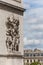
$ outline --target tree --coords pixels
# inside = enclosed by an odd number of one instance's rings
[[[41,65],[41,63],[37,62],[33,62],[35,63],[31,63],[30,65]]]

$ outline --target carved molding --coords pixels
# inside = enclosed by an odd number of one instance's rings
[[[24,7],[19,7],[9,3],[2,1],[0,1],[0,4],[10,7],[15,10],[16,9],[19,11],[23,12],[27,9],[22,8]]]
[[[12,0],[20,3],[21,3],[21,0]]]
[[[15,19],[14,16],[9,17],[7,18],[6,27],[7,28],[6,35],[7,36],[6,39],[6,46],[8,51],[11,52],[18,51],[19,49],[20,38],[19,31],[19,19]]]
[[[5,54],[7,55],[0,55],[0,59],[1,57],[4,58],[2,57],[9,58],[13,58],[11,59],[18,58],[22,58],[23,60],[24,56],[25,55],[11,55]]]

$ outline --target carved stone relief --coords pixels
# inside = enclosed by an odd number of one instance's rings
[[[6,23],[6,29],[7,27],[6,36],[7,36],[6,41],[6,46],[8,50],[8,51],[12,52],[20,50],[19,49],[20,38],[19,31],[19,19],[15,19],[13,15],[12,17],[8,17]]]

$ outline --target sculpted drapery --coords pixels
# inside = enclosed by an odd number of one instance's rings
[[[19,49],[20,38],[19,31],[19,19],[15,19],[14,16],[10,16],[12,17],[8,17],[6,23],[6,27],[7,29],[6,34],[7,38],[6,39],[6,46],[8,50],[8,51],[12,52],[20,50]]]

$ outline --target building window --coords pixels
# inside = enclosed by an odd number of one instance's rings
[[[39,52],[37,55],[38,56],[40,56]]]
[[[24,57],[25,56],[29,56],[29,54],[25,53]]]
[[[39,62],[40,62],[39,58],[38,61]]]
[[[32,63],[32,60],[29,61]]]
[[[29,61],[30,60],[27,60],[27,64]]]
[[[32,56],[32,54],[29,55]]]
[[[26,55],[29,56],[29,54]]]
[[[41,56],[43,56],[43,53],[41,53]]]
[[[34,61],[35,63],[35,60]]]
[[[36,56],[34,53],[33,56]]]

